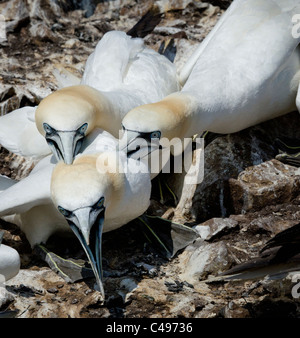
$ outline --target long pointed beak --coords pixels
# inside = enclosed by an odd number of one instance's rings
[[[126,130],[124,133],[123,137],[120,139],[119,144],[119,150],[124,151],[127,155],[127,157],[138,159],[146,155],[148,151],[145,149],[148,149],[148,142],[144,139],[140,137],[140,133],[135,131],[130,131]]]
[[[123,134],[122,138],[120,138],[119,143],[119,150],[124,151],[127,153],[128,152],[128,148],[131,143],[139,136],[139,133],[134,131],[129,131],[125,130]]]
[[[79,152],[81,148],[84,139],[84,135],[80,134],[76,131],[57,131],[56,134],[50,137],[46,138],[48,144],[57,160],[57,161],[62,160],[67,164],[72,164],[75,157]]]
[[[76,143],[75,139],[76,135],[76,132],[72,131],[67,131],[69,132],[57,132],[60,138],[61,143],[61,147],[60,148],[63,159],[66,164],[72,164],[75,156],[75,151]]]
[[[91,209],[79,209],[82,211],[76,214],[78,222],[78,224],[76,225],[70,221],[69,224],[71,228],[79,240],[88,258],[90,264],[94,273],[99,290],[105,299],[105,294],[103,284],[102,255],[102,237],[104,221],[104,213],[105,209],[100,212],[94,223],[91,227],[89,223],[90,218],[87,212]]]

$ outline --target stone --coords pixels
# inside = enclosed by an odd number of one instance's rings
[[[170,260],[166,261],[153,252],[143,235],[129,225],[115,232],[105,234],[103,245],[104,283],[106,298],[112,307],[105,305],[98,292],[93,290],[94,282],[93,278],[71,284],[65,282],[45,265],[32,251],[24,235],[17,226],[0,220],[0,227],[5,230],[4,241],[21,253],[22,269],[19,277],[7,286],[4,306],[8,313],[16,311],[18,317],[37,318],[49,317],[146,318],[193,318],[248,317],[270,315],[300,317],[299,296],[298,279],[292,280],[285,276],[271,280],[261,277],[256,281],[246,280],[240,281],[212,282],[211,278],[233,266],[254,259],[267,241],[279,232],[300,222],[300,195],[289,201],[285,198],[283,204],[269,204],[256,211],[250,209],[242,214],[233,214],[235,209],[240,213],[243,205],[232,199],[231,180],[238,180],[240,174],[270,161],[277,155],[273,144],[274,138],[282,135],[300,138],[300,113],[296,112],[231,135],[225,135],[216,139],[205,148],[205,170],[203,183],[182,189],[186,177],[178,175],[169,175],[167,181],[181,202],[176,210],[158,200],[151,201],[152,207],[148,215],[159,215],[171,220],[175,213],[180,224],[195,225],[202,237]],[[75,4],[68,8],[69,0],[21,0],[12,0],[0,3],[0,14],[4,8],[11,8],[6,13],[7,24],[11,26],[11,31],[7,33],[7,39],[0,49],[0,83],[0,108],[3,115],[23,105],[36,105],[44,97],[62,85],[70,85],[68,77],[63,81],[53,74],[54,68],[68,70],[80,81],[87,57],[92,53],[99,39],[106,31],[114,29],[128,31],[149,8],[149,2],[133,0],[118,0],[101,2],[92,16],[87,18],[84,10],[75,10]],[[159,26],[171,33],[170,28],[182,29],[177,34],[173,34],[177,47],[175,62],[178,71],[184,65],[187,59],[215,24],[230,1],[222,0],[208,0],[204,2],[193,0],[167,1],[163,0],[158,2],[174,8],[164,14]],[[2,146],[0,150],[0,172],[21,180],[35,166],[5,151]],[[168,41],[163,29],[145,37],[146,44],[157,51],[163,40]],[[56,37],[53,41],[30,35],[29,28],[43,24]],[[80,249],[74,256],[84,258],[84,252]],[[268,180],[260,182],[262,188],[268,188]],[[64,248],[64,252],[72,253],[73,246]],[[30,46],[25,53],[19,46]],[[80,6],[91,1],[80,1]],[[73,48],[61,48],[65,44]],[[59,291],[51,294],[47,290]],[[4,314],[0,308],[0,318]]]
[[[31,35],[32,38],[44,41],[51,41],[51,42],[55,41],[56,37],[55,35],[48,26],[47,26],[42,22],[38,22],[31,24],[29,31]]]
[[[10,303],[13,302],[15,298],[13,294],[7,291],[7,290],[4,285],[0,283],[0,309],[5,307],[6,306]]]
[[[16,31],[22,27],[22,26],[26,26],[29,23],[30,19],[28,8],[26,2],[22,0],[11,0],[6,2],[0,3],[0,11],[1,15],[3,15],[5,19],[6,28],[6,32],[9,33]]]
[[[63,11],[62,10],[58,4],[59,2],[54,1],[50,0],[27,0],[30,10],[30,18],[33,19],[42,21],[43,23],[47,25],[51,25],[52,22],[59,18],[63,15]]]
[[[231,178],[229,181],[231,196],[233,203],[234,213],[244,213],[250,211],[250,210],[255,211],[262,209],[265,205],[274,205],[288,202],[295,198],[299,193],[300,185],[300,169],[292,166],[286,165],[274,159],[252,167],[249,167],[238,175],[237,179]]]
[[[79,40],[75,39],[71,39],[67,40],[64,44],[63,47],[66,48],[72,49],[78,46],[79,44]]]
[[[220,237],[222,234],[227,233],[238,226],[238,222],[233,219],[228,219],[230,218],[225,219],[221,218],[213,218],[201,224],[194,227],[194,228],[199,234],[201,238],[207,241],[212,240],[217,237]]]
[[[190,187],[184,184],[184,177],[185,173],[169,175],[167,181],[169,185],[180,201],[183,192],[189,197],[182,206],[176,210],[177,213],[195,222],[200,223],[214,217],[227,217],[232,213],[239,213],[242,207],[236,206],[237,194],[232,193],[232,185],[235,181],[229,179],[237,179],[239,174],[249,167],[252,167],[274,159],[278,151],[274,147],[274,141],[276,137],[285,136],[300,138],[300,128],[290,128],[290,125],[300,125],[300,117],[298,112],[294,112],[284,116],[265,122],[261,124],[230,135],[219,136],[206,146],[204,150],[204,178],[202,182],[195,187],[192,184]],[[298,182],[298,178],[295,176],[290,183],[294,182]],[[297,192],[297,186],[293,188],[287,188]],[[277,167],[283,168],[278,161]],[[279,171],[274,169],[274,175]],[[286,166],[284,172],[288,171]],[[191,190],[189,195],[187,190]],[[278,197],[276,201],[281,200]],[[185,205],[189,205],[188,209]]]
[[[179,258],[182,268],[182,272],[179,276],[181,280],[184,280],[194,285],[196,281],[206,279],[210,275],[217,275],[227,269],[233,261],[230,255],[225,242],[222,241],[214,243],[205,243],[202,239],[195,242],[195,243],[187,247],[185,251],[181,254]]]

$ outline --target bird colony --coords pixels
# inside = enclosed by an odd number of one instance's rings
[[[299,82],[300,78],[300,60],[299,37],[293,35],[293,17],[300,12],[299,0],[234,0],[209,34],[197,47],[180,72],[176,68],[169,53],[159,53],[145,46],[143,38],[133,35],[134,29],[127,32],[111,31],[104,35],[86,62],[84,73],[79,83],[70,79],[70,83],[44,98],[37,107],[23,107],[0,118],[0,143],[11,152],[36,159],[37,163],[29,176],[17,182],[4,176],[0,176],[0,217],[18,225],[25,234],[31,246],[46,242],[53,233],[60,231],[72,231],[81,243],[95,276],[98,289],[104,297],[102,258],[102,233],[117,229],[143,214],[150,205],[151,181],[157,174],[152,173],[149,159],[153,154],[153,146],[160,155],[166,147],[161,140],[182,142],[206,131],[222,134],[233,133],[300,108]],[[19,273],[20,261],[17,252],[2,244],[0,248],[0,274],[6,280]]]

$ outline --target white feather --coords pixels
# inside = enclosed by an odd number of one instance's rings
[[[36,107],[23,107],[0,117],[0,144],[8,150],[18,155],[26,157],[31,157],[35,159],[39,159],[51,153],[50,150],[45,139],[41,135],[36,128],[34,116]]]
[[[50,190],[52,173],[56,163],[53,156],[47,156],[38,163],[29,175],[29,176],[18,182],[0,176],[0,195],[1,202],[0,207],[0,217],[7,220],[9,215],[9,221],[18,225],[25,234],[29,242],[32,246],[42,242],[46,242],[50,235],[57,231],[70,231],[69,225],[53,204]],[[142,214],[149,206],[151,188],[150,175],[145,167],[143,173],[133,173],[129,170],[125,174],[126,178],[124,186],[120,187],[122,194],[122,198],[116,203],[114,208],[106,216],[104,227],[104,231],[109,231],[119,227]],[[98,134],[91,135],[92,139],[88,140],[86,149],[78,157],[85,155],[99,153],[99,156],[103,150],[113,153],[117,142],[112,136],[107,133],[97,130]],[[127,158],[125,154],[121,154],[120,158],[124,166],[128,165],[129,169],[135,168],[137,162],[130,159],[127,163]],[[63,197],[66,196],[72,200],[82,202],[81,195],[67,195],[73,189],[63,190]],[[85,185],[85,191],[81,190],[82,195],[87,194],[92,194],[95,189],[92,189],[93,181],[91,185]],[[106,174],[103,174],[103,180],[105,181]],[[108,145],[103,148],[104,144]]]
[[[220,20],[220,22],[195,53],[198,58],[194,64],[195,57],[191,58],[193,67],[185,84],[182,89],[182,93],[187,93],[196,98],[198,107],[196,115],[193,122],[197,129],[206,129],[219,133],[228,133],[235,132],[261,122],[289,112],[296,109],[296,95],[298,88],[300,76],[300,50],[298,46],[300,38],[296,39],[292,35],[292,19],[294,14],[300,13],[300,6],[299,1],[293,0],[286,1],[280,0],[235,0]],[[183,74],[184,78],[190,67],[189,61]],[[196,131],[193,127],[191,132]]]
[[[17,251],[14,249],[6,245],[0,243],[0,286],[1,288],[1,284],[17,275],[20,269],[20,257]]]

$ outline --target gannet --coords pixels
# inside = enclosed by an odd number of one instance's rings
[[[3,244],[2,245],[2,240],[4,233],[3,231],[0,231],[0,285],[10,279],[17,275],[20,269],[20,258],[19,253],[15,249]]]
[[[39,160],[52,153],[51,152],[44,138],[37,130],[35,122],[35,113],[36,107],[27,106],[16,110],[15,110],[5,115],[0,117],[0,144],[11,152],[21,156],[31,158],[35,160]]]
[[[142,38],[132,38],[124,32],[112,31],[105,34],[97,45],[95,50],[88,58],[82,80],[80,85],[63,88],[51,94],[41,101],[35,113],[35,119],[38,130],[46,139],[52,151],[58,159],[63,159],[67,164],[71,164],[75,155],[80,151],[82,140],[93,128],[97,127],[107,131],[118,138],[122,119],[129,110],[139,105],[154,102],[179,89],[179,85],[175,65],[164,56],[145,46]]]
[[[6,177],[5,181],[0,180],[0,190],[4,190],[0,194],[0,217],[18,225],[25,234],[31,246],[46,242],[53,233],[60,231],[73,231],[80,241],[88,257],[95,274],[101,292],[104,296],[101,266],[101,233],[113,230],[118,228],[144,213],[149,206],[151,189],[150,175],[146,166],[132,159],[128,160],[126,154],[117,151],[117,140],[108,134],[101,132],[82,154],[77,155],[72,165],[66,165],[62,161],[57,164],[53,156],[49,156],[41,160],[33,169],[29,176],[18,182],[14,182]],[[116,162],[119,165],[114,172]]]
[[[94,127],[100,127],[118,137],[122,117],[136,105],[157,101],[179,88],[175,65],[166,57],[145,46],[142,38],[149,34],[160,21],[161,15],[154,5],[127,33],[119,31],[112,31],[105,34],[96,46],[95,50],[89,57],[81,80],[64,69],[59,64],[54,66],[53,73],[58,83],[59,89],[45,98],[38,107],[25,107],[0,117],[0,144],[12,152],[25,157],[31,157],[38,160],[50,154],[52,150],[58,159],[64,158],[67,163],[71,163],[75,154],[79,151],[82,140]],[[46,139],[51,149],[47,145]]]
[[[196,134],[201,135],[204,130],[220,134],[233,133],[267,120],[277,117],[297,109],[296,98],[299,90],[300,68],[300,56],[299,37],[292,37],[294,15],[300,13],[300,5],[298,0],[235,0],[221,18],[213,30],[199,46],[183,68],[180,74],[180,81],[183,86],[181,90],[167,96],[161,101],[136,107],[125,116],[122,122],[125,132],[121,142],[121,147],[125,146],[131,157],[135,149],[142,152],[142,146],[136,147],[143,140],[176,139],[180,140],[191,137]],[[298,110],[300,110],[300,94],[298,93]]]

